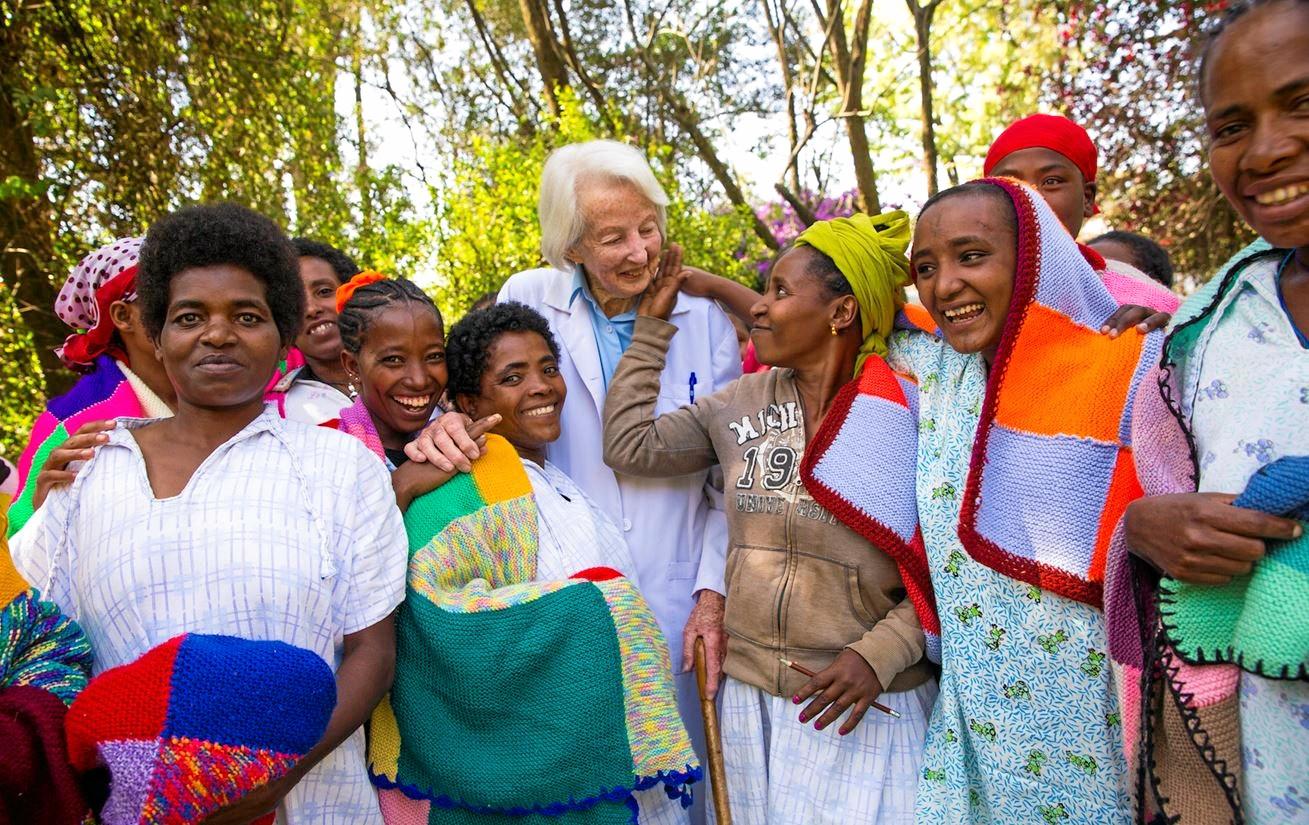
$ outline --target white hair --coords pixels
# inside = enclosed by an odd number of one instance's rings
[[[666,237],[666,210],[669,200],[642,153],[632,146],[614,140],[594,140],[567,145],[553,151],[545,163],[541,179],[538,208],[543,258],[556,268],[570,273],[575,267],[567,257],[567,252],[579,242],[585,229],[585,220],[578,207],[577,192],[580,182],[591,180],[630,184],[655,207],[658,228],[662,237]]]

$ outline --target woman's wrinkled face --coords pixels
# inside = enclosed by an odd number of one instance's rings
[[[172,279],[165,322],[154,347],[181,402],[203,409],[234,408],[258,402],[285,350],[270,308],[264,283],[243,267],[226,264],[187,268]]]
[[[461,409],[476,419],[499,413],[503,419],[492,431],[502,436],[517,448],[533,451],[542,449],[559,438],[561,431],[561,415],[567,389],[556,359],[545,339],[538,333],[528,330],[501,333],[489,346],[478,396],[460,396],[457,400]]]
[[[826,350],[825,345],[831,337],[835,303],[841,298],[834,298],[818,278],[810,274],[809,267],[815,254],[809,247],[797,247],[783,254],[771,268],[766,292],[752,308],[753,319],[750,334],[759,362],[780,367],[796,367],[809,361]]]
[[[1005,205],[999,198],[968,192],[937,202],[920,216],[914,235],[911,265],[920,299],[952,348],[961,353],[982,353],[991,362],[998,347],[1012,298],[1016,264],[1016,230],[1011,216],[1005,213]]]
[[[295,345],[308,359],[319,362],[336,362],[340,358],[342,343],[336,323],[336,291],[340,283],[335,271],[325,260],[316,257],[304,256],[299,258],[299,273],[305,292],[305,318],[301,333],[296,338]]]
[[[1203,79],[1202,94],[1210,143],[1209,154],[1211,173],[1218,187],[1251,228],[1275,247],[1292,248],[1309,245],[1309,6],[1303,3],[1287,2],[1254,8],[1229,26],[1212,46]]]
[[[569,259],[583,267],[597,299],[634,298],[644,292],[653,279],[663,243],[655,206],[631,183],[595,180],[579,182],[576,202],[586,224],[582,237],[568,252]]]
[[[399,449],[408,441],[410,435],[422,429],[430,420],[447,381],[447,370],[443,329],[431,307],[415,302],[396,302],[372,311],[362,337],[360,352],[356,355],[344,351],[343,362],[373,419],[383,444],[391,449]]]

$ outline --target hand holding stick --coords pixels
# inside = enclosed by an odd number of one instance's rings
[[[697,637],[694,644],[694,664],[705,730],[708,767],[715,814],[718,825],[731,825],[731,817],[729,805],[723,753],[716,706],[714,699],[709,697],[707,690],[705,645],[702,638]]]

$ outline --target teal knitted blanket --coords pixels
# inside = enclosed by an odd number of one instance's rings
[[[660,785],[690,805],[688,785],[702,775],[676,709],[666,645],[650,610],[632,582],[608,569],[587,570],[568,580],[534,581],[537,517],[530,485],[517,455],[507,443],[492,436],[487,456],[475,463],[474,471],[415,501],[405,518],[411,546],[407,597],[399,618],[397,671],[391,694],[373,716],[370,733],[370,773],[382,792],[382,808],[388,822],[481,823],[499,821],[625,825],[636,821],[635,791]]]

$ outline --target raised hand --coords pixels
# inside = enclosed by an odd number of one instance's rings
[[[485,434],[501,421],[499,413],[488,416],[475,422],[468,416],[458,412],[447,412],[428,425],[419,436],[405,446],[404,450],[410,460],[421,463],[430,462],[437,468],[448,473],[471,471],[471,462],[480,457],[485,445]]]
[[[690,272],[682,267],[683,249],[674,243],[669,245],[660,259],[655,277],[642,297],[638,307],[638,315],[652,316],[667,321],[675,304],[683,281]]]

